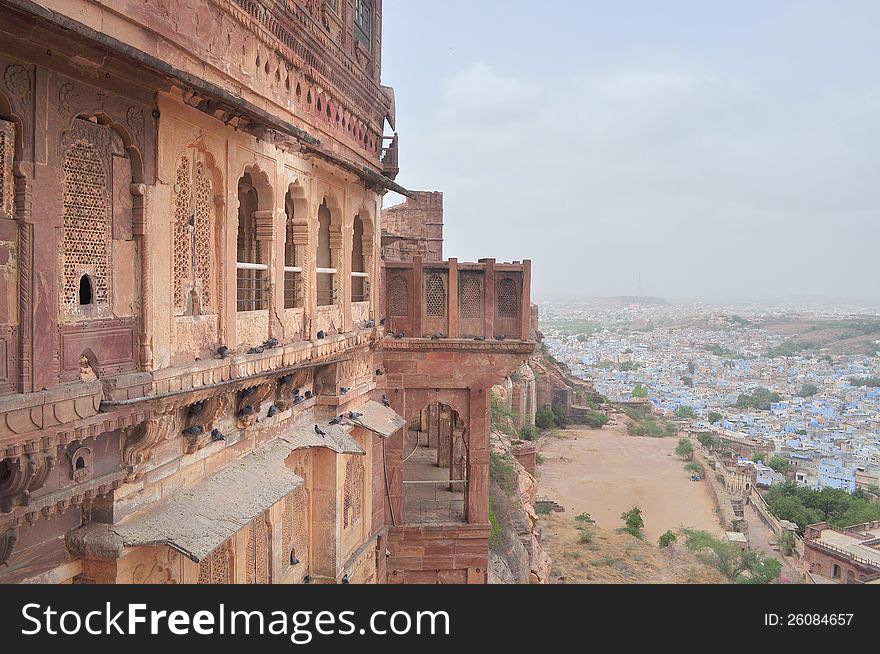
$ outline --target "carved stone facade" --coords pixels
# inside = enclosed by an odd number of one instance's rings
[[[16,0],[0,3],[0,307],[0,572],[0,582],[105,583],[380,583],[406,567],[394,580],[423,581],[448,568],[441,578],[483,583],[486,569],[488,403],[478,394],[517,367],[530,347],[522,307],[528,307],[528,264],[431,264],[383,261],[382,196],[389,190],[412,195],[383,174],[382,149],[384,123],[394,124],[393,90],[380,85],[381,2],[250,0],[73,0],[64,3]],[[401,455],[408,439],[405,422],[439,397],[457,412],[443,464],[457,467],[452,491],[467,498],[467,523],[429,537],[420,563],[401,562],[400,539],[408,536],[402,513]],[[432,553],[451,542],[458,555],[438,567]],[[461,338],[457,343],[433,343],[431,329]],[[400,324],[410,335],[392,339],[389,331]],[[478,333],[488,341],[463,343]]]

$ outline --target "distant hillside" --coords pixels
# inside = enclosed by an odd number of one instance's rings
[[[608,297],[591,298],[589,303],[609,307],[634,305],[641,306],[670,306],[669,302],[663,298],[644,296],[614,296]]]

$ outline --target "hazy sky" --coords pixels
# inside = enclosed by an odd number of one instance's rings
[[[411,189],[444,191],[446,254],[463,259],[533,260],[533,295],[539,299],[639,293],[675,298],[736,299],[805,295],[880,299],[880,1],[616,1],[384,0],[383,80],[396,88],[402,171],[397,181]]]

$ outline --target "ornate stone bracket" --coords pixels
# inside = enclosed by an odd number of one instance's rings
[[[171,416],[161,416],[146,421],[123,431],[121,436],[122,464],[129,469],[129,481],[138,477],[144,473],[139,469],[152,457],[153,449],[170,434],[173,419]]]
[[[4,565],[8,567],[8,562],[11,557],[13,550],[18,539],[18,528],[10,528],[0,533],[0,565]]]
[[[0,511],[7,513],[11,512],[15,506],[29,506],[31,493],[38,490],[44,486],[49,474],[55,468],[55,457],[42,453],[28,453],[15,457],[8,458],[0,463]]]

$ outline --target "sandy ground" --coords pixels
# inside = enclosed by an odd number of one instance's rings
[[[540,450],[545,462],[539,468],[540,496],[559,502],[570,516],[588,512],[601,528],[612,529],[622,526],[621,514],[634,506],[642,508],[646,535],[649,541],[655,543],[662,533],[684,527],[702,529],[719,536],[723,535],[712,501],[704,482],[693,482],[683,468],[685,462],[672,454],[677,439],[655,439],[628,436],[623,425],[610,425],[600,430],[574,429],[541,439]]]

